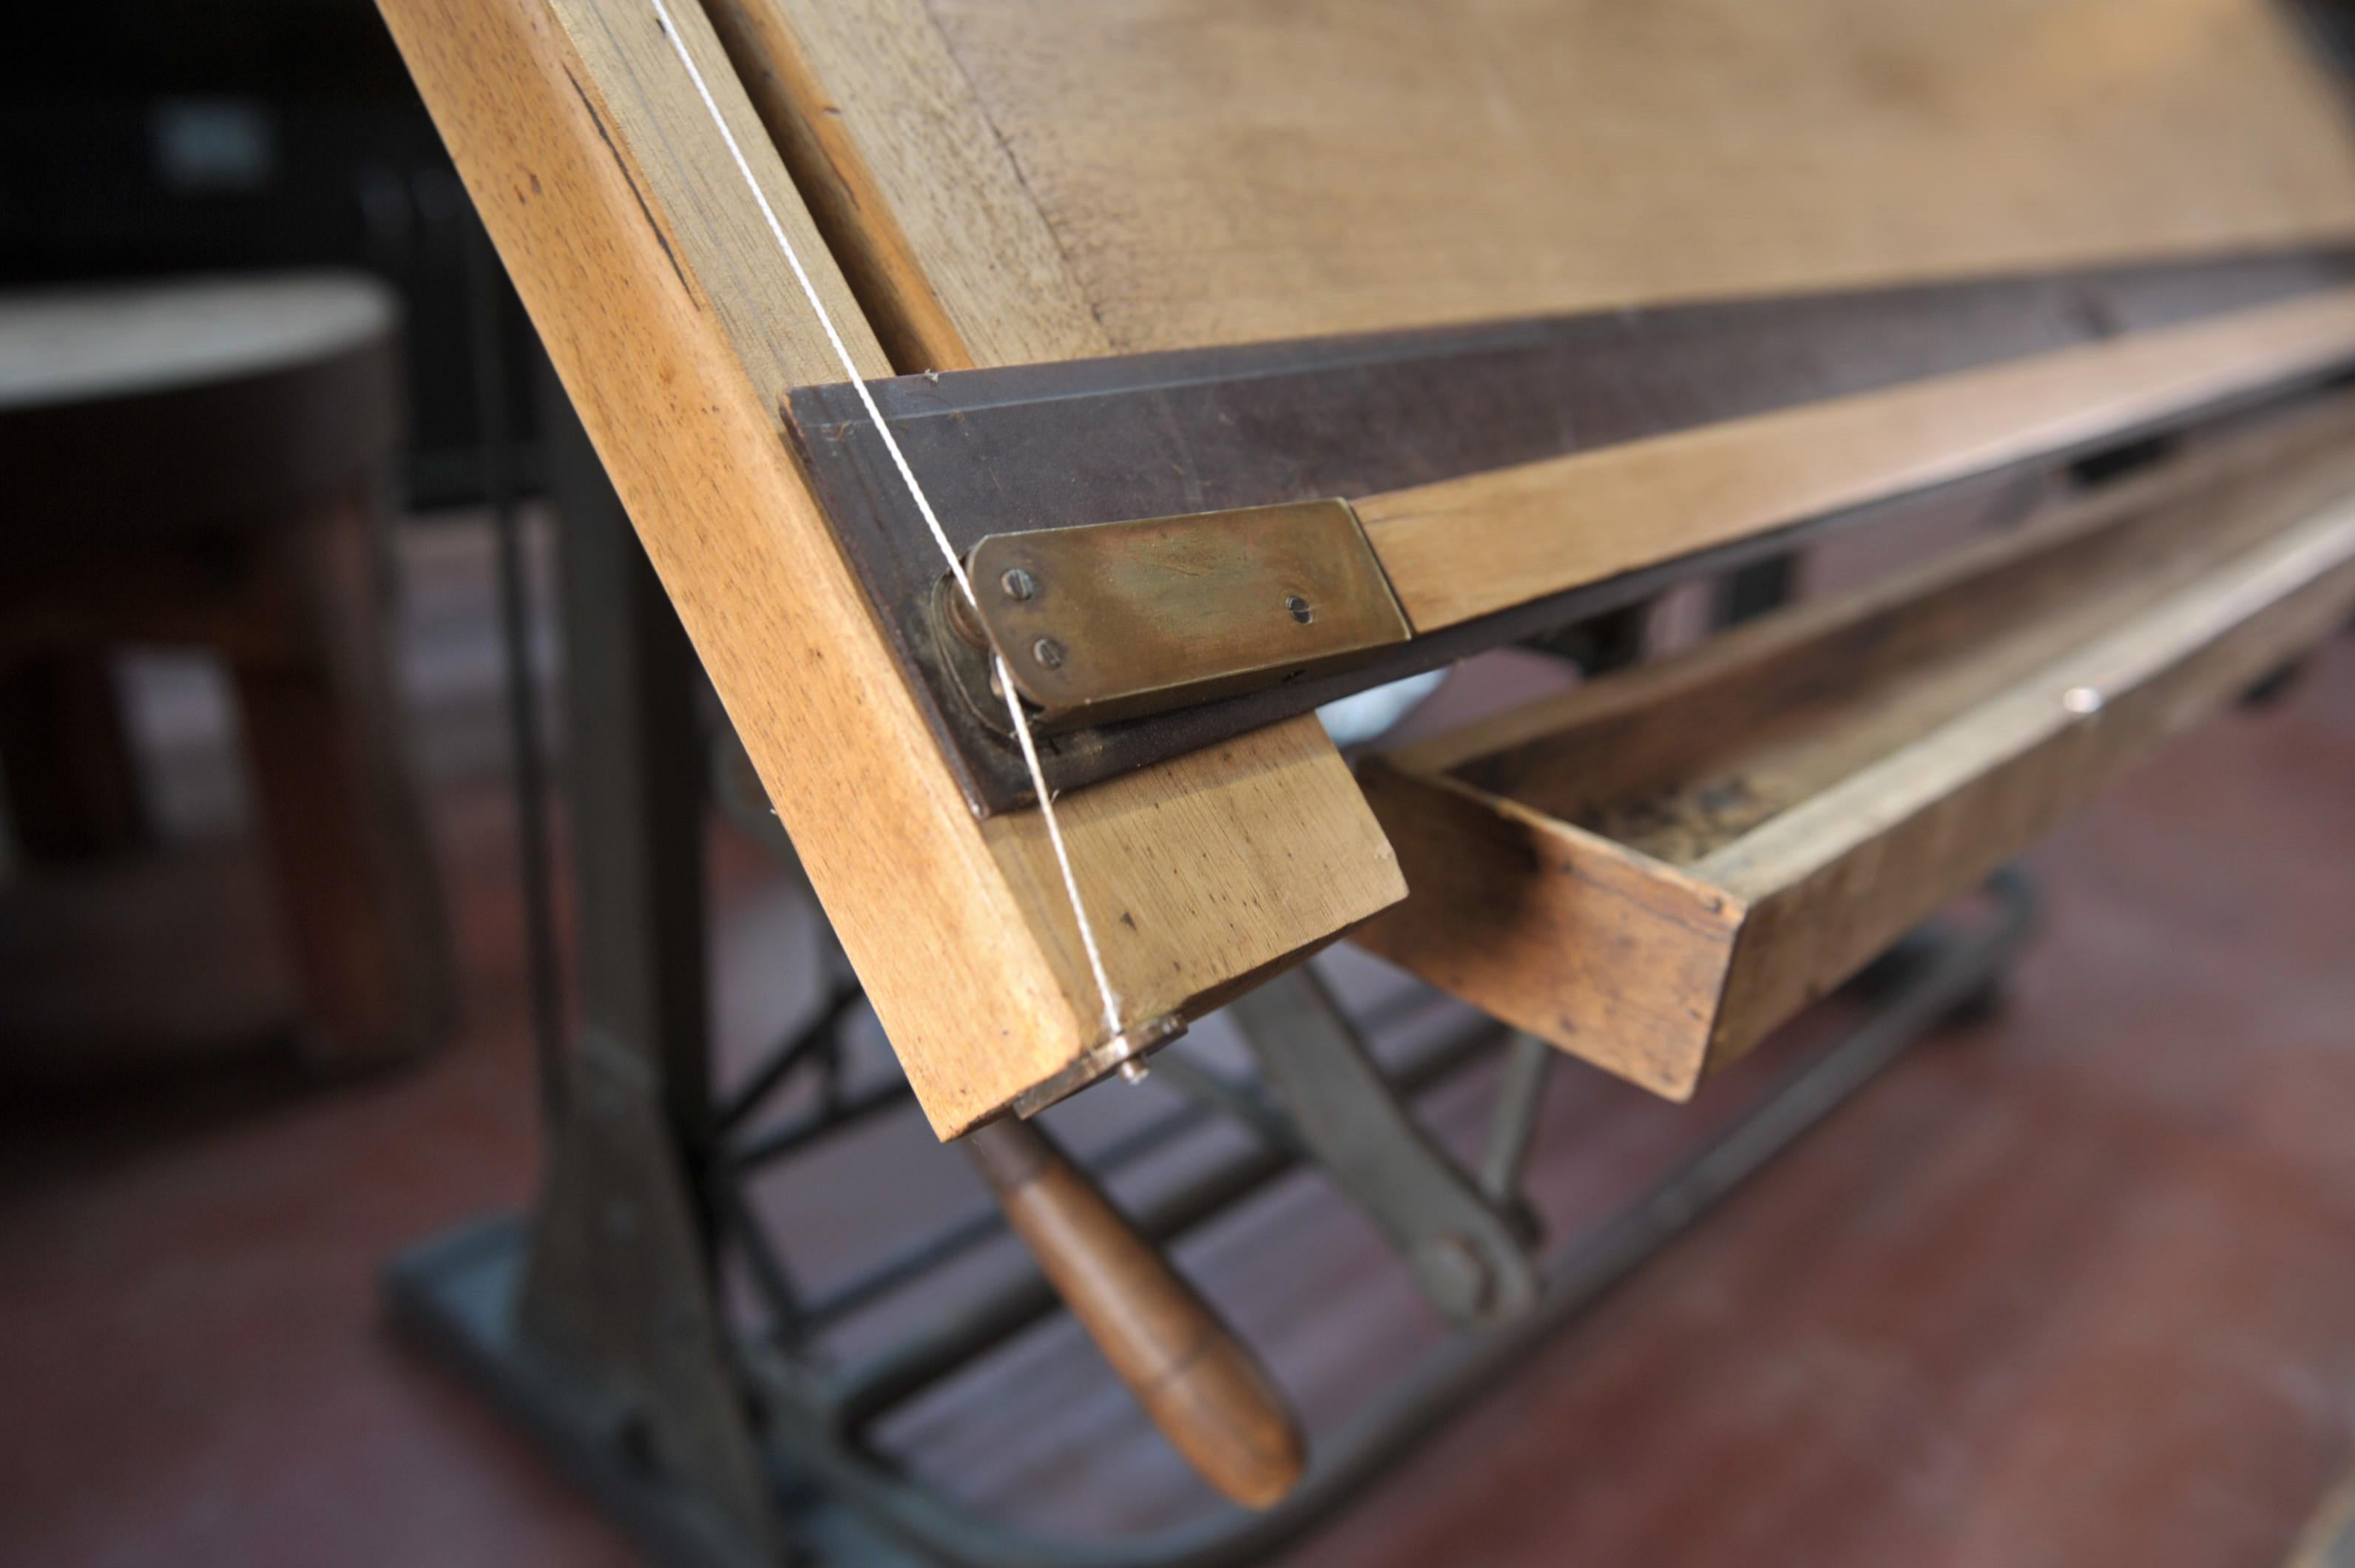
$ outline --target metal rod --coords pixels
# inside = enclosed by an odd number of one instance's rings
[[[1005,1228],[1002,1212],[992,1203],[915,1243],[810,1303],[802,1316],[805,1326],[815,1328],[839,1319],[988,1240]],[[1213,1107],[1198,1101],[1179,1107],[1125,1134],[1085,1160],[1099,1174],[1109,1174],[1144,1157],[1206,1121]],[[1455,1005],[1437,993],[1418,989],[1370,1010],[1359,1026],[1369,1033],[1435,1007]]]
[[[803,1312],[803,1325],[813,1329],[840,1319],[991,1239],[1007,1228],[1003,1211],[993,1202],[920,1240],[811,1302]],[[1086,1161],[1098,1174],[1113,1174],[1208,1121],[1213,1112],[1204,1104],[1190,1102],[1135,1128]]]
[[[827,1381],[829,1417],[843,1432],[854,1432],[1053,1313],[1060,1300],[1043,1275],[1027,1267],[1017,1281]],[[1135,1219],[1135,1230],[1148,1241],[1165,1244],[1252,1193],[1297,1163],[1297,1157],[1283,1150],[1263,1147],[1213,1171],[1205,1179],[1154,1204]]]
[[[1053,1312],[1058,1298],[1041,1274],[1028,1270],[996,1292],[942,1318],[888,1350],[844,1369],[825,1381],[829,1419],[842,1431],[855,1431]],[[1173,1241],[1256,1191],[1299,1163],[1302,1157],[1292,1148],[1263,1146],[1215,1168],[1181,1189],[1157,1197],[1135,1221],[1138,1232],[1157,1243]],[[1502,1026],[1482,1017],[1458,1036],[1400,1072],[1395,1081],[1401,1093],[1413,1094],[1455,1072],[1501,1036]]]
[[[896,1079],[842,1102],[827,1105],[750,1139],[727,1157],[726,1163],[739,1177],[760,1166],[790,1154],[813,1142],[846,1129],[911,1100],[911,1093],[904,1081]]]
[[[1256,1133],[1264,1142],[1299,1151],[1299,1135],[1284,1111],[1253,1087],[1166,1051],[1153,1061],[1153,1072],[1183,1095],[1209,1110],[1220,1112]]]
[[[769,1436],[775,1460],[814,1478],[879,1530],[944,1563],[971,1568],[1218,1568],[1259,1560],[1300,1538],[1544,1340],[1614,1287],[1889,1065],[2009,964],[2036,925],[2038,902],[2024,878],[2004,871],[1989,883],[2001,912],[1991,930],[1954,944],[1913,985],[1849,1037],[1785,1076],[1741,1119],[1678,1166],[1614,1219],[1557,1255],[1545,1271],[1546,1289],[1536,1309],[1505,1325],[1450,1339],[1321,1448],[1321,1458],[1300,1487],[1276,1508],[1255,1515],[1229,1510],[1149,1537],[1074,1542],[1017,1531],[969,1512],[872,1454],[837,1441],[823,1419],[787,1419],[771,1423]],[[756,1349],[746,1369],[787,1408],[808,1405],[805,1379],[789,1363]]]
[[[749,1275],[768,1306],[775,1321],[789,1332],[804,1317],[800,1294],[783,1259],[752,1211],[741,1182],[719,1182],[718,1201],[727,1230],[742,1251]]]
[[[550,832],[547,817],[548,775],[540,742],[538,697],[531,654],[531,613],[520,539],[505,334],[508,318],[505,274],[488,238],[478,223],[468,226],[466,269],[476,411],[480,423],[481,484],[493,517],[517,847],[526,942],[528,1003],[534,1058],[543,1111],[552,1125],[563,1104],[565,1051],[560,974],[552,904]]]
[[[863,988],[854,981],[839,986],[829,997],[824,1008],[809,1023],[773,1050],[759,1069],[715,1112],[715,1132],[723,1134],[734,1128],[753,1113],[773,1091],[815,1049],[832,1037],[848,1008],[865,997]]]
[[[1499,1077],[1489,1136],[1478,1179],[1483,1194],[1498,1204],[1510,1203],[1518,1195],[1551,1069],[1560,1053],[1545,1040],[1521,1031],[1513,1037]]]

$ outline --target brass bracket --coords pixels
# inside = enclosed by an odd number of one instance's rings
[[[1133,717],[1272,686],[1362,659],[1412,638],[1412,629],[1350,506],[1332,499],[989,536],[976,543],[967,563],[979,613],[944,579],[944,620],[970,649],[1001,649],[1017,689],[1043,730]],[[968,680],[986,660],[956,661]]]

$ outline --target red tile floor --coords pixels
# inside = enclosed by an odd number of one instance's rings
[[[2229,717],[2171,749],[2037,853],[2051,919],[1997,1019],[1928,1042],[1292,1557],[1297,1563],[1532,1565],[2272,1564],[2355,1448],[2355,641],[2345,639],[2279,708]],[[479,1212],[527,1200],[538,1158],[505,799],[486,782],[442,791],[436,815],[467,979],[463,1034],[414,1070],[338,1087],[300,1083],[266,1056],[83,1090],[0,1089],[0,1563],[68,1564],[619,1564],[633,1553],[516,1435],[379,1322],[376,1272],[402,1243]],[[1201,1498],[1061,1325],[897,1419],[889,1439],[952,1490],[1024,1519],[1095,1527],[1182,1514]],[[1303,1178],[1184,1249],[1180,1258],[1257,1340],[1313,1420],[1344,1411],[1435,1329],[1358,1220]],[[1736,1081],[1680,1111],[1570,1068],[1555,1074],[1534,1182],[1559,1223],[1592,1215],[1749,1092]],[[844,1152],[763,1188],[763,1208],[812,1232],[815,1271],[853,1262],[883,1222],[971,1201],[961,1163],[898,1117]],[[733,1058],[797,1007],[799,970],[773,956],[807,939],[807,913],[744,842],[715,837],[720,1031]],[[1480,1108],[1478,1083],[1440,1097],[1437,1122],[1460,1131]]]

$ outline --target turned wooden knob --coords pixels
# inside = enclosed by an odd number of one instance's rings
[[[1304,1442],[1285,1402],[1255,1358],[1156,1246],[1138,1234],[1092,1180],[1036,1126],[1008,1116],[976,1128],[963,1140],[1009,1219],[1068,1306],[1164,1435],[1205,1479],[1235,1502],[1258,1509],[1274,1504],[1295,1487],[1305,1467]]]

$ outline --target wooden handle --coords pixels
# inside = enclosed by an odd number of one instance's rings
[[[1230,1499],[1249,1508],[1267,1508],[1289,1492],[1305,1469],[1303,1439],[1284,1398],[1247,1348],[1153,1244],[1138,1234],[1092,1180],[1037,1127],[1010,1116],[979,1126],[962,1140],[1000,1200],[1011,1226],[1028,1245],[1050,1281],[1165,1435],[1202,1477]]]

